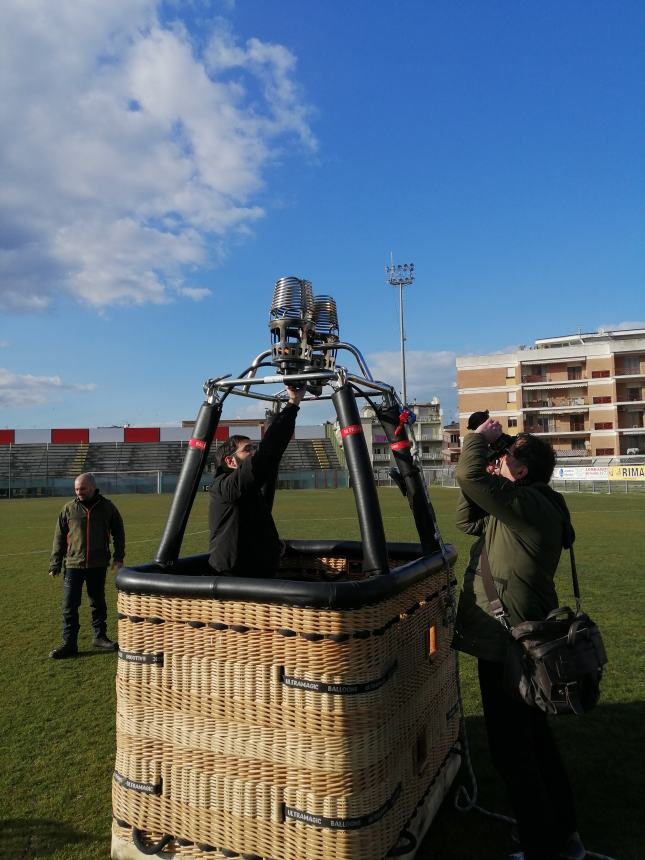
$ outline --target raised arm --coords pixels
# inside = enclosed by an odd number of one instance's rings
[[[463,495],[473,504],[487,514],[492,515],[511,528],[522,528],[525,520],[518,508],[518,496],[515,484],[499,476],[490,474],[487,470],[487,453],[489,441],[495,441],[487,438],[484,432],[475,431],[466,436],[457,468],[456,478]],[[491,419],[484,423],[489,424]]]

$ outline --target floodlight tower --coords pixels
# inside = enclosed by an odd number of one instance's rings
[[[411,263],[395,265],[391,257],[390,265],[385,267],[387,280],[390,285],[399,289],[400,316],[401,367],[402,385],[402,394],[403,406],[407,405],[406,373],[405,364],[405,345],[404,326],[403,303],[403,287],[414,283],[414,273],[415,265]]]

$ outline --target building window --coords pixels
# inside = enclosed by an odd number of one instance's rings
[[[611,375],[609,370],[595,370],[597,371],[592,371],[592,377],[593,379],[600,378],[607,378]]]
[[[598,448],[596,451],[596,455],[599,456],[613,456],[614,454],[614,448]]]
[[[507,394],[507,403],[515,403],[516,401],[516,392],[514,391],[508,391]]]
[[[594,422],[594,430],[608,430],[613,428],[613,422]]]
[[[458,444],[459,442],[459,434],[457,433],[451,433],[450,436],[450,444]]]
[[[508,428],[517,428],[517,419],[515,418],[509,418],[508,421]]]
[[[610,403],[611,401],[611,397],[609,396],[594,396],[592,401],[594,405],[595,404]]]
[[[506,370],[506,378],[508,379],[515,378],[515,368],[513,367],[507,367]]]
[[[624,356],[622,360],[622,375],[633,375],[640,374],[640,358],[637,354],[636,356]]]
[[[567,372],[568,374],[568,380],[578,380],[582,378],[582,370],[581,366],[573,366],[568,368]]]
[[[570,432],[578,432],[584,430],[584,420],[583,416],[572,416],[570,419]]]

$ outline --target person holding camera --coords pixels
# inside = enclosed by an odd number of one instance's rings
[[[287,386],[288,403],[272,420],[256,450],[249,437],[234,435],[219,449],[215,477],[209,489],[209,565],[219,574],[262,577],[275,575],[279,567],[282,546],[271,512],[271,508],[261,490],[276,473],[281,459],[294,432],[299,405],[306,391],[306,385],[299,387]]]
[[[566,770],[558,751],[544,712],[514,699],[504,690],[504,662],[511,635],[492,614],[481,575],[481,553],[485,548],[494,582],[513,626],[522,621],[544,619],[558,604],[554,578],[563,545],[568,547],[575,538],[564,498],[549,487],[556,456],[550,443],[525,432],[514,438],[502,433],[501,423],[487,416],[472,432],[466,435],[456,474],[461,493],[457,509],[457,525],[461,530],[478,538],[471,550],[459,600],[453,647],[476,657],[484,717],[492,761],[505,784],[517,822],[517,835],[522,850],[510,856],[519,860],[553,860],[561,857],[582,860],[586,853],[578,835],[574,800]]]

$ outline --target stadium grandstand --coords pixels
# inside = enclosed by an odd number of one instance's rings
[[[88,428],[55,428],[43,430],[0,429],[0,498],[68,495],[73,478],[82,472],[93,472],[102,490],[109,493],[128,492],[170,492],[174,490],[192,434],[192,421],[180,427],[141,427],[123,426]],[[282,460],[277,486],[291,488],[347,486],[347,476],[331,425],[299,426]],[[232,434],[244,435],[259,441],[263,432],[263,422],[259,419],[241,421],[222,421],[217,429],[202,481],[204,488],[210,483],[217,449]]]

